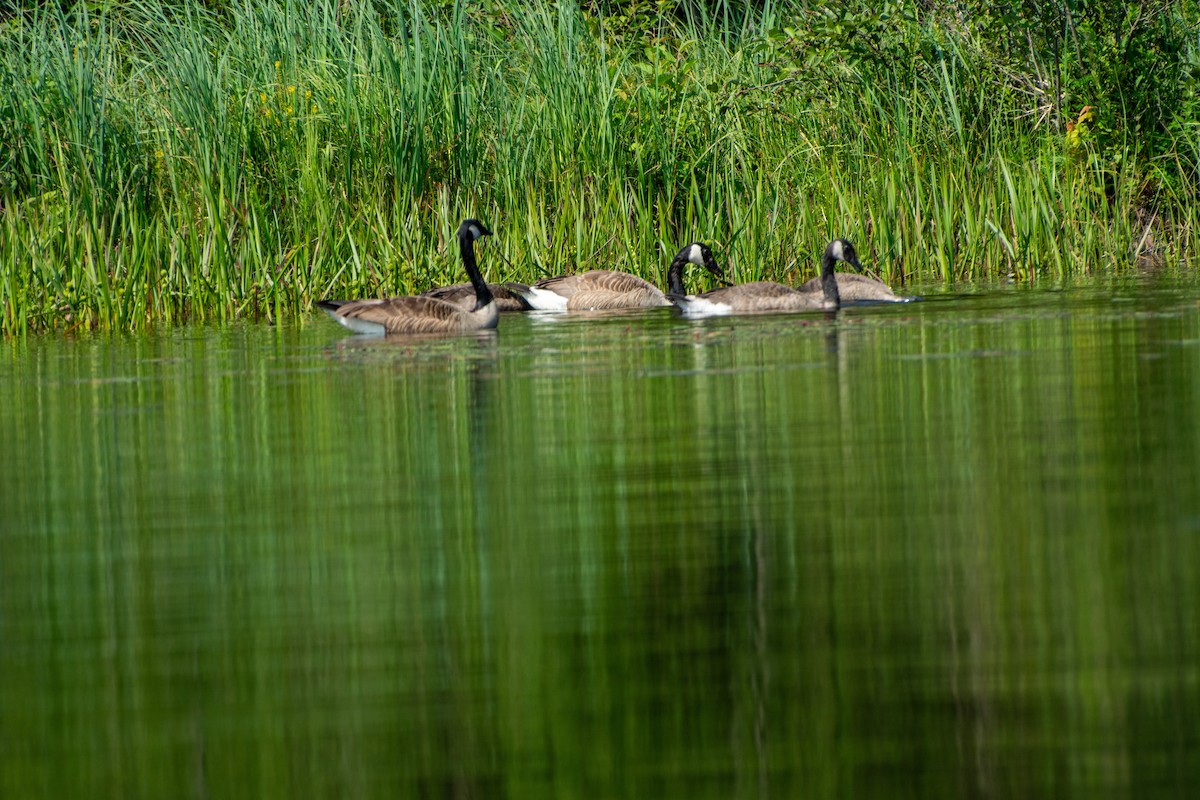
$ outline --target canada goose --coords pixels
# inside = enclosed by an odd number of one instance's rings
[[[861,274],[837,272],[835,273],[841,305],[860,303],[899,303],[910,302],[919,298],[908,296],[897,296],[886,283]],[[799,291],[814,293],[823,291],[822,281],[821,277],[814,277],[800,286]]]
[[[625,272],[606,270],[593,270],[582,273],[543,279],[530,286],[519,284],[505,284],[515,293],[523,297],[533,309],[554,311],[646,308],[672,305],[666,295],[654,285],[643,279]],[[668,292],[682,295],[685,291],[683,283],[683,269],[688,262],[703,267],[723,280],[723,272],[713,257],[711,250],[704,243],[694,242],[678,250],[668,269]]]
[[[492,233],[476,219],[466,219],[461,223],[457,233],[462,261],[475,293],[475,302],[472,308],[466,309],[437,298],[421,296],[409,296],[345,301],[325,300],[316,303],[336,321],[356,333],[376,334],[458,333],[496,327],[498,319],[498,310],[492,294],[479,272],[474,253],[474,240]]]
[[[420,295],[450,302],[466,310],[473,308],[476,302],[476,296],[474,286],[468,282],[453,285],[431,288]],[[526,311],[532,308],[526,300],[503,285],[488,283],[488,289],[492,294],[499,312],[509,312]]]
[[[848,240],[838,239],[829,244],[822,258],[821,285],[823,293],[805,291],[774,282],[760,281],[721,288],[699,295],[684,296],[672,293],[670,300],[689,316],[714,316],[736,314],[792,312],[815,310],[837,310],[840,305],[839,285],[834,272],[834,265],[840,261],[861,269],[853,246]]]

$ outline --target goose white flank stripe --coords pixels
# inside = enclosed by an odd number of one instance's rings
[[[534,284],[528,288],[528,294],[524,296],[534,310],[557,311],[566,311],[568,307],[568,297],[549,290],[543,289]]]
[[[701,317],[730,315],[733,311],[730,305],[712,301],[700,296],[688,296],[680,298],[679,306],[685,315]]]

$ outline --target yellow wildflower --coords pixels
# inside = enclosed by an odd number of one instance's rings
[[[1066,123],[1066,143],[1069,149],[1076,149],[1082,146],[1087,139],[1090,132],[1089,123],[1095,120],[1095,111],[1093,106],[1084,106],[1075,121]]]
[[[264,104],[266,104],[267,100],[267,96],[265,92],[260,92],[259,94],[260,102]]]
[[[281,62],[280,60],[276,60],[274,64],[276,71],[280,70],[281,66]]]
[[[287,93],[290,95],[295,93],[296,89],[297,88],[293,85],[289,85],[287,88]]]

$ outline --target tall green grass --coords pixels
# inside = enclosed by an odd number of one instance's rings
[[[599,265],[630,270],[661,283],[669,252],[694,237],[713,243],[737,280],[805,278],[828,238],[850,236],[877,272],[893,283],[976,280],[1005,275],[1032,281],[1133,264],[1142,252],[1174,264],[1196,255],[1198,129],[1181,124],[1172,159],[1110,158],[1092,144],[1085,121],[1072,135],[1038,121],[1028,101],[976,59],[970,33],[912,20],[896,24],[928,54],[912,69],[883,69],[842,52],[836,41],[816,53],[800,46],[808,16],[796,5],[769,3],[733,23],[719,12],[664,17],[634,33],[567,3],[505,3],[432,9],[396,0],[367,4],[236,0],[216,11],[195,0],[136,0],[60,11],[49,7],[0,23],[0,80],[13,91],[0,101],[0,325],[5,333],[79,328],[130,329],[194,320],[302,318],[320,297],[407,293],[462,279],[449,237],[461,216],[478,215],[498,232],[480,258],[490,279],[525,279]]]

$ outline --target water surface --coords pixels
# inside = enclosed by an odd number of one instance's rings
[[[132,337],[33,339],[3,345],[0,369],[0,797],[70,797],[1131,797],[1180,796],[1200,785],[1200,292],[1194,282],[1168,278],[1110,281],[1059,291],[1003,291],[823,315],[684,321],[665,311],[599,318],[505,317],[496,335],[410,342],[350,340],[326,320],[288,329],[253,325]]]

